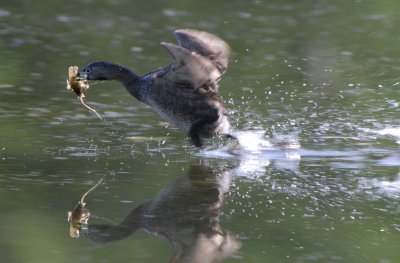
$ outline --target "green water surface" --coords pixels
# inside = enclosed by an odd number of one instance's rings
[[[59,262],[212,262],[221,258],[226,262],[353,262],[395,263],[400,261],[400,15],[400,2],[393,0],[300,1],[296,0],[252,1],[130,1],[126,0],[38,1],[6,1],[0,4],[0,262],[14,263]],[[81,105],[74,94],[66,90],[67,67],[73,65],[82,67],[93,60],[106,60],[125,65],[139,74],[170,64],[171,59],[159,44],[163,41],[174,42],[172,31],[178,28],[194,28],[211,32],[226,40],[234,50],[229,69],[221,82],[221,93],[232,115],[231,122],[242,142],[242,147],[234,157],[221,150],[226,141],[210,140],[204,150],[193,148],[184,133],[160,118],[152,109],[133,98],[116,82],[93,84],[87,95],[87,102],[106,118],[101,120]],[[87,201],[91,213],[90,224],[118,224],[134,209],[144,204],[158,216],[144,215],[146,220],[135,233],[124,239],[106,244],[96,244],[82,236],[77,239],[70,238],[66,212],[75,206],[84,192],[101,178],[105,178],[103,184],[89,195]],[[183,247],[185,257],[177,257]]]

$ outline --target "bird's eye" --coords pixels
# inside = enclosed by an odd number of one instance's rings
[[[85,69],[86,74],[87,73],[90,73],[92,71],[90,70],[92,69],[89,68]]]

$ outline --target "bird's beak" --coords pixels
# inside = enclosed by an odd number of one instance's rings
[[[85,72],[79,71],[77,75],[77,79],[80,80],[87,80],[87,74]]]

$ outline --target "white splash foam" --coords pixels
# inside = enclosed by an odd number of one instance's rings
[[[379,130],[376,131],[376,133],[383,135],[388,135],[393,136],[398,138],[397,142],[396,143],[400,144],[400,127],[389,127],[391,128],[386,128]]]
[[[259,152],[267,148],[272,148],[272,145],[270,141],[265,138],[265,131],[256,130],[254,131],[244,131],[235,133],[240,143],[240,149],[251,152]]]
[[[378,178],[368,179],[363,178],[365,179],[360,180],[360,185],[364,187],[365,188],[370,188],[375,189],[377,193],[385,195],[396,199],[400,198],[400,172],[394,180],[376,179]]]
[[[398,128],[386,128],[379,130],[375,131],[378,133],[384,135],[390,135],[400,137],[400,127],[396,127]]]
[[[387,135],[395,137],[399,140],[396,141],[397,144],[400,144],[400,127],[387,127],[385,128],[376,130],[363,128],[360,129],[366,132],[374,133],[382,135]]]
[[[265,131],[255,130],[253,131],[241,131],[234,134],[237,137],[240,144],[238,147],[232,147],[236,149],[231,149],[233,144],[229,144],[214,150],[206,150],[196,154],[196,156],[208,157],[213,158],[235,158],[239,156],[243,157],[243,155],[256,155],[260,153],[266,149],[272,149],[272,145],[269,140],[265,138]]]
[[[236,168],[234,173],[239,176],[251,177],[255,177],[264,175],[267,167],[272,165],[278,169],[293,170],[294,172],[298,171],[298,167],[300,162],[301,156],[298,151],[300,145],[296,136],[290,135],[274,135],[274,139],[269,139],[262,130],[252,130],[248,131],[244,131],[236,132],[235,135],[238,139],[240,143],[237,147],[232,148],[230,144],[215,150],[206,150],[196,154],[198,156],[209,158],[227,158],[240,160],[240,165]]]

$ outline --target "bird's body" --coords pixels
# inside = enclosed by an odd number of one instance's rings
[[[159,71],[152,73],[147,76],[148,82],[144,90],[143,102],[152,107],[160,116],[179,127],[185,131],[190,132],[191,127],[197,122],[201,120],[210,120],[204,123],[204,128],[201,132],[204,137],[211,137],[218,134],[228,134],[230,130],[230,126],[222,100],[218,93],[194,92],[192,88],[177,85],[173,82],[163,78],[162,75],[170,69],[164,69]]]
[[[175,31],[174,35],[178,42],[178,45],[162,42],[161,44],[170,53],[174,60],[172,64],[164,68],[156,70],[142,76],[138,76],[128,69],[117,64],[105,62],[94,62],[86,66],[79,74],[79,78],[90,80],[116,80],[121,82],[134,97],[150,106],[165,119],[186,131],[194,144],[198,146],[202,146],[202,138],[208,138],[218,135],[224,135],[232,137],[227,112],[218,91],[218,82],[227,67],[230,54],[230,48],[223,40],[207,32],[185,29]]]

